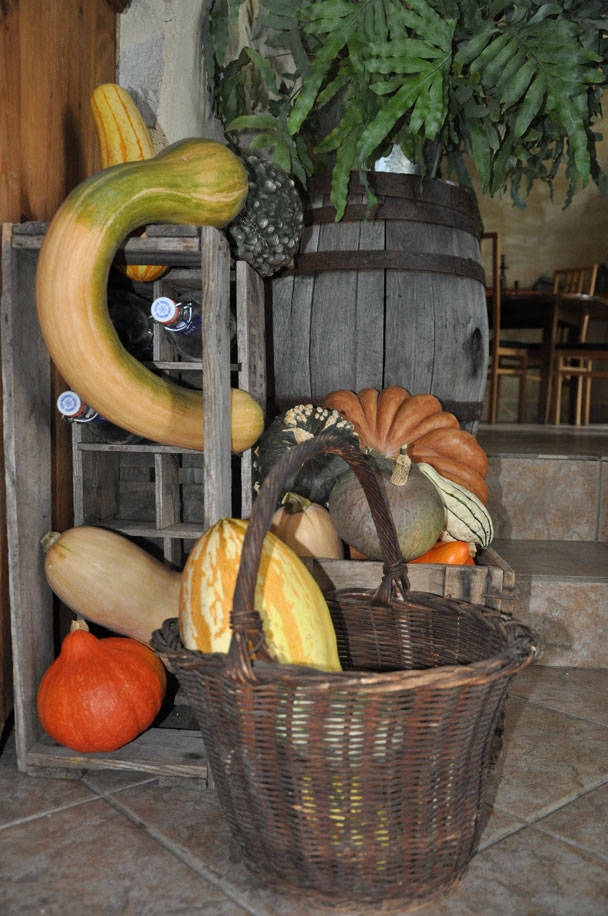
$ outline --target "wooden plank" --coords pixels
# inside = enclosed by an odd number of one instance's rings
[[[178,456],[156,453],[154,457],[156,526],[159,530],[178,523],[180,519],[179,470]]]
[[[279,274],[271,280],[272,312],[272,347],[269,356],[269,398],[281,411],[299,403],[305,403],[310,400],[311,384],[310,349],[308,345],[315,277],[305,275],[296,277],[292,274]],[[299,249],[300,253],[317,252],[320,226],[305,226]],[[310,200],[313,207],[321,205],[322,197],[315,197]]]
[[[121,532],[128,536],[153,539],[167,537],[183,539],[197,538],[205,529],[204,522],[181,522],[165,527],[161,532],[157,529],[154,523],[135,519],[111,518],[105,518],[99,522],[102,527]]]
[[[357,276],[356,305],[356,328],[354,365],[355,371],[355,392],[367,387],[380,389],[384,388],[383,379],[383,359],[385,347],[384,332],[384,305],[385,271],[360,271]],[[364,251],[385,249],[385,223],[381,220],[371,220],[360,225],[360,248]]]
[[[203,376],[205,380],[203,388],[204,438],[205,465],[203,520],[206,529],[223,517],[231,517],[231,444],[230,417],[230,348],[229,305],[230,261],[228,241],[214,227],[203,227],[201,235],[201,267],[203,298],[202,317],[203,339]]]
[[[355,354],[366,342],[358,339],[357,316],[357,271],[319,271],[315,280],[308,339],[302,340],[302,346],[310,347],[310,358],[311,400],[317,404],[330,392],[338,388],[356,389]],[[320,226],[319,251],[353,250],[359,248],[360,223],[335,223]]]
[[[264,287],[262,279],[249,264],[239,260],[236,264],[236,297],[237,349],[239,366],[238,375],[238,384],[241,389],[248,391],[266,413],[267,391],[267,377],[265,343],[265,310]],[[241,518],[249,518],[253,499],[253,482],[252,449],[248,449],[241,456]]]
[[[497,564],[505,562],[493,551],[485,556],[485,565],[473,566],[453,566],[438,564],[411,564],[406,567],[411,591],[421,591],[452,598],[457,598],[483,606],[501,608],[503,568]],[[382,579],[383,563],[379,561],[360,561],[302,557],[302,559],[323,591],[345,588],[376,589]],[[505,593],[508,599],[509,595],[508,588]]]
[[[385,384],[401,384],[413,393],[433,393],[441,400],[482,400],[486,382],[489,334],[485,290],[479,282],[463,277],[418,271],[387,271]],[[418,250],[464,257],[479,261],[479,244],[469,233],[447,227],[416,222],[390,221],[387,225],[387,248]],[[461,421],[461,426],[474,432],[479,424]]]
[[[4,0],[2,7],[0,70],[0,223],[50,219],[70,190],[102,165],[95,126],[89,114],[89,96],[95,85],[115,79],[115,14],[105,0],[66,0],[59,4],[46,0]],[[53,525],[64,528],[71,521],[71,445],[64,428],[52,425]],[[6,634],[9,602],[6,597],[6,547],[0,542],[1,597],[0,604],[0,634]],[[10,699],[3,686],[8,682],[10,690],[10,670],[6,664],[6,642],[1,635],[3,663],[0,672],[0,725],[10,707]],[[54,375],[53,386],[56,395],[63,382]]]
[[[41,677],[53,658],[53,600],[44,576],[42,551],[38,539],[52,528],[51,506],[50,361],[43,343],[36,318],[34,289],[35,257],[34,253],[18,253],[11,248],[11,227],[5,225],[3,235],[3,291],[1,309],[2,345],[3,425],[4,437],[7,527],[11,534],[8,545],[11,626],[14,662],[16,744],[18,767],[24,771],[26,750],[35,743],[41,731],[36,714],[36,694]]]
[[[209,780],[209,768],[205,746],[200,732],[186,729],[151,728],[123,747],[112,752],[89,754],[79,753],[58,745],[45,735],[27,753],[26,765],[28,769],[35,767],[57,767],[93,770],[116,770],[139,771],[158,775],[188,777]]]
[[[181,500],[179,474],[179,456],[163,453],[156,453],[154,457],[155,479],[155,524],[157,529],[163,530],[180,522],[181,514]],[[163,556],[166,562],[176,568],[181,568],[182,552],[179,541],[170,537],[163,537]]]

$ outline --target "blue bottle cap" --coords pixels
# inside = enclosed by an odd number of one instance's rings
[[[158,323],[170,323],[175,319],[179,312],[178,307],[175,301],[168,297],[163,296],[155,299],[151,305],[151,315]]]
[[[60,413],[67,417],[75,417],[82,413],[86,410],[86,406],[76,392],[69,390],[61,393],[57,399],[57,407]]]

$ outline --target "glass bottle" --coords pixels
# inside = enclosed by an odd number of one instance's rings
[[[86,423],[92,434],[102,442],[117,444],[131,444],[141,441],[141,437],[114,424],[102,417],[91,407],[84,403],[78,394],[71,390],[66,390],[59,395],[56,402],[58,411],[65,422]]]
[[[121,342],[127,351],[136,358],[142,361],[153,360],[153,351],[154,323],[150,314],[150,304],[148,300],[128,290],[117,288],[110,288],[107,293],[108,313]]]
[[[202,361],[202,346],[201,327],[202,317],[201,294],[191,293],[179,301],[166,296],[159,297],[153,301],[150,310],[153,319],[162,326],[169,336],[175,348],[183,359],[190,361]],[[230,336],[232,344],[236,338],[236,320],[234,314],[230,311]]]

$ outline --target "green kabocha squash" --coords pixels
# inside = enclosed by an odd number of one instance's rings
[[[406,454],[401,455],[396,459],[377,454],[366,454],[384,494],[394,523],[398,542],[403,558],[407,561],[426,553],[439,539],[445,524],[445,508],[436,488],[426,476],[419,471]],[[350,469],[335,482],[330,495],[328,509],[338,534],[346,543],[370,559],[383,560],[380,543],[365,493],[354,472]]]
[[[359,440],[352,423],[342,418],[338,412],[309,404],[302,404],[293,407],[276,417],[262,434],[253,452],[254,488],[258,492],[267,475],[286,450],[303,441],[328,430],[343,432],[345,443],[359,447]],[[333,485],[348,468],[347,463],[338,455],[327,453],[310,458],[299,471],[286,481],[277,506],[286,492],[297,493],[315,503],[326,506]]]
[[[177,142],[151,159],[120,163],[90,176],[73,190],[53,217],[41,248],[36,277],[36,298],[39,321],[45,344],[60,374],[72,389],[103,417],[140,436],[169,445],[200,450],[204,448],[202,399],[199,391],[189,389],[154,374],[124,349],[109,317],[106,299],[108,275],[116,250],[132,230],[152,222],[224,227],[236,217],[246,198],[248,186],[246,171],[241,161],[227,147],[215,141],[195,138]],[[247,392],[235,388],[231,392],[232,451],[239,452],[253,445],[263,428],[263,410]]]
[[[228,232],[235,246],[236,257],[247,262],[263,277],[268,277],[290,264],[297,249],[303,230],[303,206],[294,182],[285,172],[266,160],[254,155],[247,155],[242,158],[249,177],[249,188],[245,205],[236,218],[228,227]]]

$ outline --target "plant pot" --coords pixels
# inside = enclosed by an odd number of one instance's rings
[[[281,411],[297,403],[319,403],[331,390],[402,385],[412,393],[432,393],[459,419],[461,426],[475,434],[482,409],[488,362],[488,325],[484,272],[480,260],[479,229],[475,200],[470,191],[446,181],[412,175],[368,172],[369,183],[379,201],[369,212],[364,189],[353,174],[344,219],[337,223],[330,199],[330,175],[311,178],[305,212],[306,226],[295,266],[272,279],[272,377],[274,402]]]

